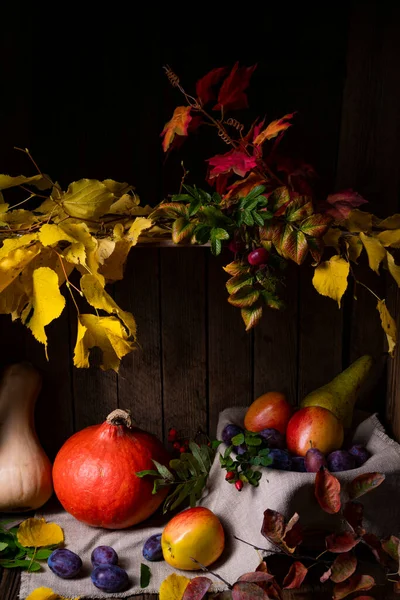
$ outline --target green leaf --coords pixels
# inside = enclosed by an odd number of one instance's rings
[[[246,201],[250,201],[260,196],[265,191],[266,187],[262,185],[258,185],[253,188],[245,198]]]
[[[290,203],[285,212],[285,217],[288,222],[294,222],[305,219],[313,214],[313,205],[310,197],[304,196],[300,196]]]
[[[150,214],[149,218],[153,219],[164,218],[169,218],[188,217],[188,209],[186,205],[180,203],[174,202],[166,202],[161,204]]]
[[[167,480],[171,481],[175,480],[172,474],[167,467],[156,461],[157,460],[152,459],[152,461],[156,467],[156,468],[158,472],[163,478]]]
[[[222,199],[221,195],[219,193],[215,192],[212,195],[211,202],[215,204],[220,204]]]
[[[274,213],[289,203],[291,199],[289,189],[285,186],[275,189],[269,197],[272,210]]]
[[[4,542],[0,542],[0,552],[4,551],[7,547],[8,549],[8,543]]]
[[[230,236],[229,235],[229,234],[225,229],[221,228],[213,228],[211,231],[211,237],[214,237],[220,240],[228,240]]]
[[[245,434],[241,433],[232,438],[231,441],[231,442],[234,446],[238,446],[244,443],[244,435]]]
[[[262,439],[259,437],[246,435],[245,438],[245,442],[247,446],[260,446],[262,443]]]
[[[196,459],[192,454],[188,453],[185,453],[181,454],[182,461],[186,461],[185,462],[190,473],[193,477],[195,477],[199,475],[201,471],[200,467]]]
[[[175,244],[178,244],[186,239],[192,235],[195,229],[196,225],[195,223],[191,222],[185,217],[180,217],[174,221],[172,228],[172,239]]]
[[[218,256],[221,252],[222,248],[222,244],[220,240],[218,238],[212,237],[211,238],[211,250],[213,255]]]
[[[140,568],[140,586],[142,589],[148,587],[148,586],[150,582],[151,575],[151,571],[148,565],[141,563]]]
[[[231,445],[226,448],[226,449],[223,456],[224,459],[226,459],[230,456],[231,452],[232,454],[233,446]]]
[[[241,275],[247,273],[248,275],[251,271],[251,268],[249,264],[241,260],[236,260],[223,267],[224,271],[228,273],[233,276]]]
[[[246,286],[252,286],[254,278],[251,274],[247,273],[230,278],[226,283],[226,288],[229,294],[235,294],[237,291]]]
[[[249,286],[245,286],[236,293],[229,296],[228,301],[231,304],[240,308],[246,308],[252,306],[258,299],[260,295],[260,291]]]
[[[173,503],[169,505],[169,510],[175,510],[179,505],[183,503],[185,499],[189,496],[194,486],[193,485],[193,481],[189,483],[184,483],[177,486],[177,493]]]
[[[317,213],[312,215],[304,220],[300,225],[300,228],[303,233],[309,236],[318,238],[324,235],[328,229],[329,226],[332,221],[332,219],[329,215]]]
[[[165,479],[158,479],[154,480],[152,492],[153,495],[157,493],[159,489],[163,488],[161,487],[166,487],[167,483],[166,485]]]
[[[254,220],[251,212],[249,211],[251,210],[244,209],[242,212],[242,219],[245,224],[249,226],[253,226],[254,224]]]
[[[137,477],[142,478],[148,475],[156,476],[158,475],[158,471],[154,470],[144,470],[135,473]]]
[[[264,219],[261,215],[261,214],[255,211],[253,211],[252,214],[253,219],[255,223],[261,226],[265,225],[264,224]]]
[[[194,231],[194,235],[197,241],[201,244],[205,244],[209,241],[210,237],[210,227],[207,225],[203,224],[199,224],[195,227]]]
[[[197,444],[193,442],[189,442],[189,447],[194,457],[197,461],[199,465],[201,470],[204,474],[208,474],[208,469],[204,461],[201,453],[200,448]]]
[[[267,467],[272,463],[272,459],[268,456],[263,457],[262,456],[261,459],[260,463],[262,466]]]
[[[176,202],[191,202],[193,199],[192,195],[186,194],[176,194],[171,197],[171,201]]]
[[[27,571],[29,567],[29,572],[40,571],[41,567],[40,563],[30,560],[26,560],[0,559],[0,567],[7,568],[21,568]]]
[[[197,213],[200,208],[202,204],[201,199],[194,199],[190,204],[188,210],[189,217],[192,216],[193,216]]]

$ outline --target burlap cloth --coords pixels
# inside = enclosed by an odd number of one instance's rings
[[[109,531],[87,527],[53,504],[40,513],[49,521],[57,522],[65,531],[65,546],[80,555],[84,565],[84,571],[77,580],[63,580],[55,576],[44,563],[41,573],[22,574],[20,598],[24,600],[35,587],[46,586],[65,596],[79,596],[88,598],[125,597],[144,592],[139,586],[140,563],[146,563],[150,566],[152,574],[150,585],[145,591],[149,593],[157,593],[162,580],[174,570],[164,562],[149,563],[142,558],[142,544],[152,534],[161,532],[167,518],[157,517],[129,530]],[[260,533],[264,510],[268,508],[280,511],[288,517],[295,512],[300,513],[302,524],[322,525],[335,529],[340,523],[340,517],[327,515],[320,510],[313,493],[314,474],[263,469],[263,475],[258,488],[247,485],[239,494],[235,488],[224,481],[225,470],[220,469],[218,455],[212,467],[205,493],[200,504],[209,508],[219,516],[225,528],[227,540],[226,548],[221,559],[211,567],[228,581],[233,582],[245,572],[254,570],[260,561],[259,552],[234,539],[235,535],[258,546],[268,548],[268,543]],[[386,435],[377,417],[373,415],[366,419],[357,427],[353,439],[354,443],[365,444],[373,456],[361,468],[337,474],[341,482],[350,480],[360,473],[378,471],[386,474],[386,480],[380,487],[364,497],[366,529],[380,536],[400,533],[400,446]],[[93,547],[103,544],[114,547],[120,558],[120,565],[128,571],[131,583],[129,589],[122,593],[112,594],[101,593],[90,581],[90,555]],[[246,408],[230,408],[220,413],[217,434],[220,440],[222,430],[228,422],[242,425]],[[197,576],[198,572],[180,572],[189,577]],[[222,584],[216,580],[214,590],[223,589]]]

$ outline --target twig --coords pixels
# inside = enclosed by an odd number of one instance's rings
[[[53,249],[55,253],[56,253],[58,257],[65,277],[66,283],[66,285],[70,293],[72,299],[75,305],[78,315],[78,317],[80,313],[79,308],[72,292],[71,287],[75,289],[82,297],[83,295],[82,291],[78,289],[75,285],[71,283],[66,272],[61,255],[54,249]]]
[[[209,569],[204,565],[191,556],[190,559],[201,567],[204,572],[207,572],[211,574],[215,577],[222,581],[230,589],[234,588],[231,584],[218,574],[214,572]]]

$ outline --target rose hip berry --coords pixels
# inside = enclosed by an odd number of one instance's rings
[[[228,471],[225,477],[226,480],[229,481],[233,480],[235,477],[235,472],[233,471]]]
[[[178,433],[176,429],[174,428],[170,428],[168,434],[168,442],[170,442],[171,443],[176,441],[178,436]]]
[[[269,256],[269,252],[264,248],[257,248],[249,253],[247,259],[250,265],[259,265],[267,263]]]
[[[243,487],[243,482],[240,480],[239,480],[235,482],[235,486],[238,491],[241,491]]]
[[[178,442],[174,442],[173,447],[174,449],[179,451],[181,447],[180,443]]]

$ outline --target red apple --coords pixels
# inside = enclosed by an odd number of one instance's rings
[[[195,507],[183,511],[171,519],[163,530],[161,544],[164,558],[168,564],[175,568],[185,570],[197,570],[202,568],[190,558],[195,559],[204,566],[208,566],[217,560],[224,549],[225,539],[223,527],[217,516],[210,510],[204,507]]]
[[[248,409],[245,416],[244,423],[245,428],[249,431],[258,432],[264,429],[276,429],[283,435],[285,434],[287,425],[292,415],[292,407],[287,400],[284,394],[272,391],[262,395],[253,402]]]
[[[298,456],[305,456],[307,452],[310,448],[318,448],[324,455],[338,449],[342,446],[344,435],[343,425],[335,415],[327,409],[322,407],[313,406],[303,408],[299,410],[293,415],[288,424],[286,434],[287,447],[290,452]]]

